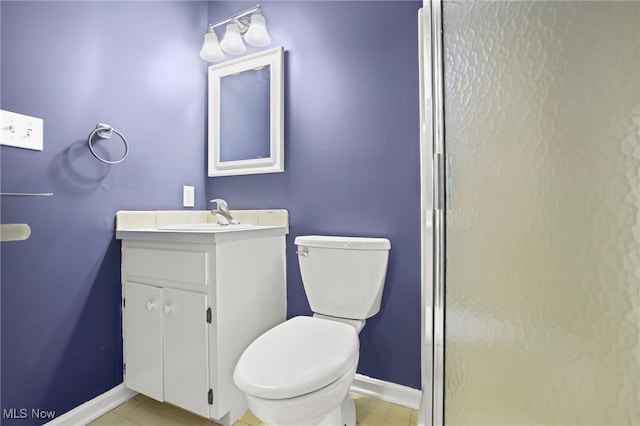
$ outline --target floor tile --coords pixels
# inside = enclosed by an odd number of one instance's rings
[[[219,424],[210,420],[178,408],[174,408],[170,414],[170,417],[174,418],[179,421],[184,425],[201,426],[216,426]]]
[[[411,421],[411,412],[414,411],[407,407],[396,404],[390,403],[389,410],[387,414],[388,417],[395,418],[402,420]]]
[[[388,402],[379,400],[371,399],[369,406],[369,411],[371,411],[375,413],[380,414],[386,415],[388,412],[390,408],[390,403]]]
[[[138,395],[132,399],[92,422],[89,426],[215,426],[218,424],[168,403],[163,403],[142,395]],[[418,411],[403,406],[371,398],[352,392],[350,394],[356,408],[356,418],[357,426],[416,426]],[[247,412],[243,417],[236,422],[233,426],[269,426],[257,419],[251,412]]]
[[[120,418],[120,416],[114,412],[116,410],[111,410],[113,411],[109,412],[90,423],[89,422],[89,426],[106,426],[111,424],[115,420]]]
[[[115,408],[112,412],[121,416],[125,416],[127,413],[140,406],[142,402],[140,402],[134,398],[126,402]]]
[[[249,411],[238,421],[244,423],[241,426],[247,425],[250,426],[259,426],[262,422]]]
[[[358,425],[365,426],[383,426],[386,422],[386,418],[385,414],[373,411],[369,411],[365,413],[357,423]]]
[[[142,404],[126,414],[125,418],[141,426],[158,426],[163,421],[167,419],[168,415],[165,411],[155,406],[144,404]]]
[[[114,421],[114,422],[109,424],[109,426],[140,426],[125,417],[119,417],[119,418]]]

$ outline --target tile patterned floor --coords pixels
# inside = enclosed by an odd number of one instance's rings
[[[207,420],[167,403],[161,403],[142,395],[139,395],[121,405],[89,424],[91,426],[191,426],[214,426],[218,424]],[[366,397],[351,392],[351,396],[355,403],[357,416],[357,426],[416,426],[417,418],[417,411],[403,406]],[[233,425],[236,426],[267,426],[249,412]]]

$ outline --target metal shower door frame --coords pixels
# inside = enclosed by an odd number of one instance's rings
[[[422,326],[421,339],[421,370],[422,391],[418,421],[419,425],[444,425],[444,347],[445,233],[445,215],[444,130],[442,33],[442,15],[441,0],[423,0],[423,7],[419,12],[419,51],[420,131],[421,185],[421,322]]]

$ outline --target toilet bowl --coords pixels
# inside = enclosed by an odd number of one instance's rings
[[[356,421],[355,406],[348,394],[355,375],[359,358],[359,332],[367,319],[379,311],[390,244],[387,239],[374,238],[308,236],[296,238],[303,282],[314,316],[310,317],[301,316],[292,318],[260,335],[240,356],[233,374],[234,382],[245,394],[249,408],[256,417],[272,426],[354,426]]]
[[[295,317],[270,330],[258,338],[242,355],[234,372],[234,381],[245,393],[249,408],[256,417],[272,425],[304,425],[355,424],[355,413],[353,405],[348,395],[359,360],[359,341],[355,329],[347,324],[310,317]],[[353,422],[342,423],[342,417],[353,417]]]

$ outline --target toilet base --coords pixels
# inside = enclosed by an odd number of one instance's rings
[[[356,422],[355,406],[349,395],[349,392],[357,366],[357,359],[352,367],[337,381],[315,392],[290,399],[270,400],[255,397],[248,394],[245,395],[250,409],[257,418],[270,425],[277,426],[355,426]]]
[[[310,423],[306,423],[300,426],[329,426],[327,425],[336,426],[356,426],[356,415],[355,406],[353,400],[347,395],[339,406],[331,412],[322,418]]]
[[[342,403],[329,413],[321,418],[310,421],[301,422],[297,422],[293,425],[278,423],[279,424],[270,423],[270,426],[356,426],[356,415],[355,406],[353,401],[348,395],[343,399]]]
[[[356,413],[355,404],[348,394],[342,404],[342,421],[344,424],[344,426],[356,426]]]

